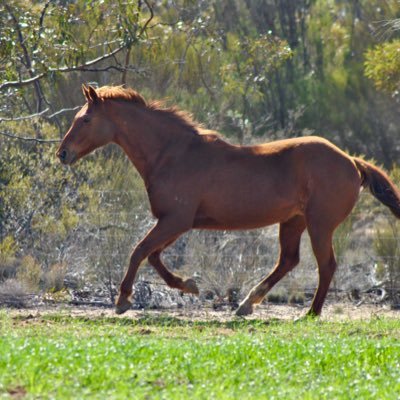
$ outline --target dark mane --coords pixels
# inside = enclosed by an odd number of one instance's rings
[[[192,115],[189,113],[181,110],[176,107],[166,107],[162,101],[147,102],[142,95],[131,88],[125,88],[122,86],[104,86],[97,89],[96,90],[97,95],[102,99],[107,100],[117,100],[131,102],[145,107],[163,115],[171,121],[174,121],[200,134],[202,129],[202,125],[194,121]]]

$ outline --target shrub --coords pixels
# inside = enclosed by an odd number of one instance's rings
[[[50,267],[48,271],[43,275],[43,282],[45,290],[50,290],[54,292],[58,292],[64,288],[64,281],[66,273],[66,264],[56,263]]]
[[[35,292],[39,292],[39,286],[41,279],[42,275],[42,271],[41,267],[37,262],[32,256],[28,255],[23,258],[20,265],[17,270],[16,279],[22,283],[28,290]]]
[[[0,243],[0,282],[15,275],[15,256],[17,248],[14,238],[10,235],[7,235]]]
[[[382,258],[383,262],[379,264],[378,272],[382,282],[381,283],[384,289],[388,290],[392,304],[397,304],[399,301],[397,292],[400,285],[400,238],[399,225],[391,218],[380,228],[376,232],[374,240],[374,247],[377,255]]]

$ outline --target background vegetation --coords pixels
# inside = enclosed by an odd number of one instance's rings
[[[54,156],[56,146],[83,100],[80,90],[81,83],[103,84],[125,84],[133,87],[150,99],[162,99],[192,112],[197,120],[222,133],[233,143],[247,143],[312,134],[324,136],[351,153],[361,153],[392,170],[396,181],[399,174],[396,164],[400,154],[399,105],[400,44],[396,20],[400,15],[400,3],[396,0],[292,0],[151,1],[137,0],[115,1],[51,0],[47,1],[1,0],[0,9],[0,281],[15,289],[22,285],[30,290],[57,290],[69,279],[75,286],[89,280],[103,286],[112,299],[130,248],[152,223],[142,183],[122,153],[112,146],[98,152],[72,169],[61,168]],[[227,287],[250,285],[253,278],[262,275],[266,264],[271,265],[273,256],[261,258],[277,236],[273,229],[249,234],[244,242],[240,232],[217,240],[215,235],[195,234],[180,242],[166,257],[173,268],[182,265],[192,274],[200,264],[204,285],[217,284],[223,294]],[[397,227],[387,225],[385,213],[378,219],[374,203],[370,203],[351,220],[336,243],[343,264],[369,263],[376,266],[381,282],[389,282],[394,289],[393,271],[399,271]],[[381,223],[376,245],[363,241],[372,216]],[[211,248],[226,252],[219,258],[206,250]],[[301,283],[302,289],[315,283],[309,279]],[[302,269],[313,263],[306,255]],[[357,240],[351,239],[349,232],[358,232]],[[196,244],[194,253],[188,253],[189,246]]]

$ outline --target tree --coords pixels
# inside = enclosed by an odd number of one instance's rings
[[[394,96],[398,96],[400,87],[400,39],[396,39],[389,42],[380,44],[367,51],[365,55],[366,60],[365,63],[365,75],[369,78],[373,80],[377,88],[389,92]]]
[[[59,115],[67,99],[56,95],[54,88],[59,92],[67,76],[77,72],[105,72],[111,70],[120,71],[122,83],[126,80],[126,72],[130,67],[127,62],[132,44],[144,39],[149,24],[153,18],[153,10],[146,0],[130,1],[116,4],[110,0],[87,2],[83,1],[58,3],[50,0],[44,3],[34,3],[22,0],[11,3],[2,0],[0,4],[0,34],[1,48],[0,57],[3,67],[0,71],[0,90],[4,93],[7,100],[0,104],[0,109],[4,114],[14,115],[26,110],[31,114],[45,115],[45,111],[51,111],[50,119],[60,126]],[[38,129],[35,136],[40,137]],[[101,28],[107,26],[106,30]]]

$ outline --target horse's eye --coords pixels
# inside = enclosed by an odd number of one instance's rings
[[[84,123],[89,123],[90,122],[90,118],[86,117],[84,117],[83,120]]]

